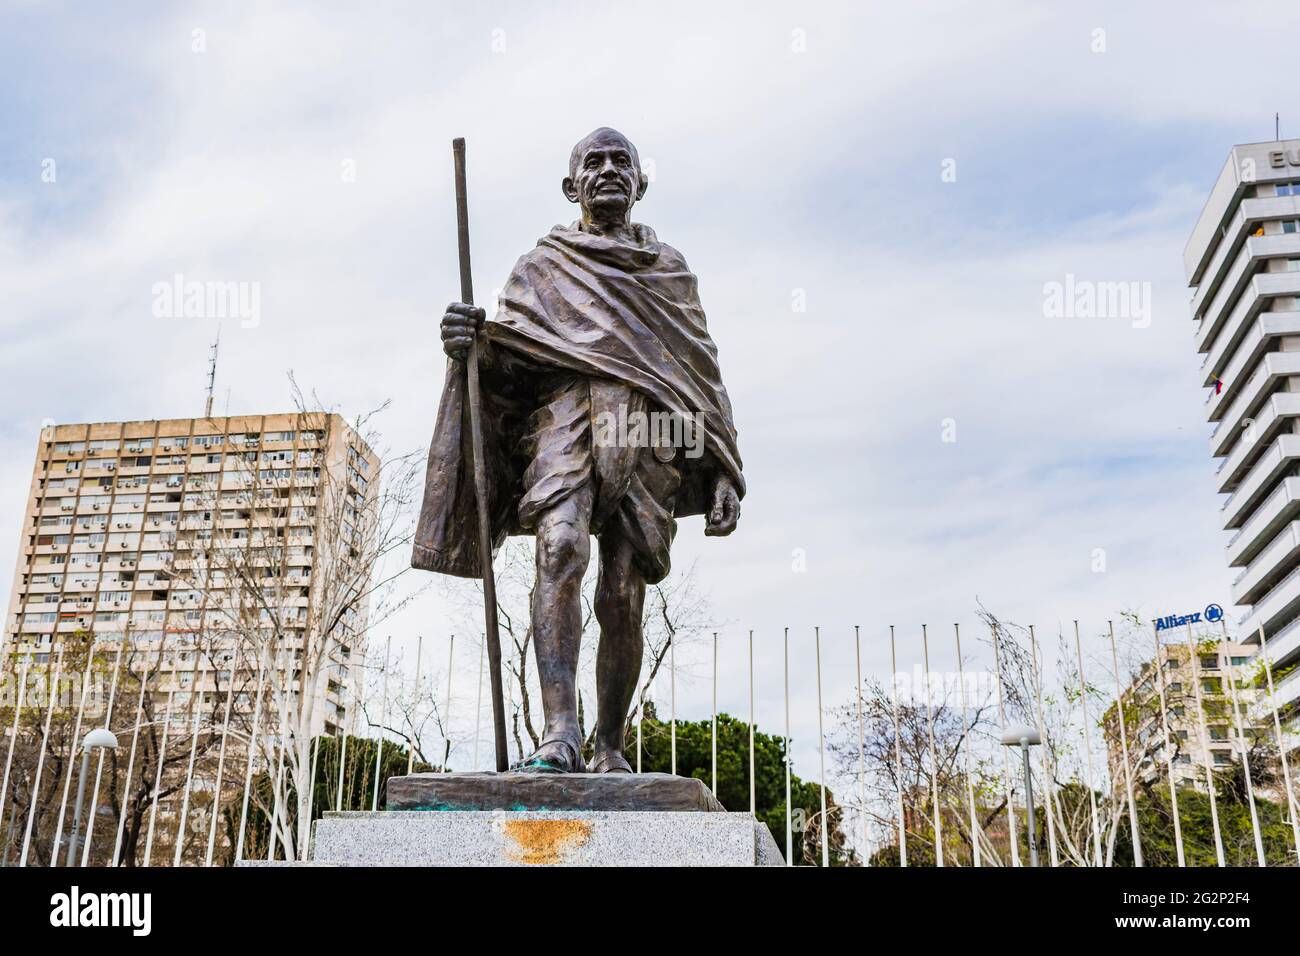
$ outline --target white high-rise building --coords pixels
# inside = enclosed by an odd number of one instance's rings
[[[98,647],[114,647],[125,638],[138,653],[137,671],[158,654],[157,703],[173,691],[181,704],[215,705],[231,685],[229,668],[239,664],[251,689],[258,660],[240,652],[230,623],[241,615],[230,609],[249,604],[249,583],[238,574],[258,566],[257,591],[266,632],[283,634],[285,660],[301,660],[314,615],[320,616],[322,548],[344,546],[343,536],[323,523],[358,519],[349,497],[359,504],[372,494],[379,461],[363,439],[337,414],[299,412],[286,414],[58,425],[43,429],[39,438],[8,615],[0,643],[0,667],[18,668],[22,660],[47,669],[58,648],[73,634],[90,634]],[[359,613],[339,622],[329,637],[330,672],[319,707],[313,709],[312,734],[351,731],[359,695],[365,621]],[[245,566],[212,561],[219,550],[249,555]],[[240,708],[251,706],[248,694],[240,694]]]
[[[1227,546],[1228,564],[1237,570],[1231,600],[1245,609],[1239,625],[1240,640],[1258,644],[1261,634],[1275,673],[1300,661],[1300,139],[1234,146],[1185,248],[1185,268],[1191,288],[1196,349],[1202,354],[1207,416],[1213,426],[1210,453],[1219,460],[1215,485],[1222,495],[1222,523],[1231,536]],[[1278,684],[1278,706],[1293,709],[1300,699],[1299,669]]]

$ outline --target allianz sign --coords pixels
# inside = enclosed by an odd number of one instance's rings
[[[1164,630],[1202,622],[1216,623],[1222,620],[1224,612],[1218,604],[1210,604],[1203,611],[1184,615],[1168,615],[1155,620],[1155,628],[1157,632]]]

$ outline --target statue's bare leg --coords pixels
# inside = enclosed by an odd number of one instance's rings
[[[630,772],[631,768],[623,755],[627,714],[638,685],[643,655],[642,617],[646,583],[633,561],[633,551],[628,542],[613,531],[601,536],[599,552],[600,563],[594,610],[601,628],[597,654],[597,716],[593,770]]]
[[[538,750],[524,762],[524,768],[564,772],[584,769],[579,751],[582,743],[577,714],[576,681],[582,628],[581,609],[581,583],[590,558],[589,524],[593,497],[588,485],[542,513],[536,525],[536,584],[531,607],[531,624],[546,727]]]

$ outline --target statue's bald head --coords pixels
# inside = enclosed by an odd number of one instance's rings
[[[570,177],[575,176],[578,169],[582,163],[585,154],[594,145],[621,144],[630,155],[635,165],[640,169],[639,155],[634,145],[624,134],[610,127],[601,127],[592,131],[577,142],[571,151],[568,168]]]
[[[595,220],[625,219],[632,205],[643,197],[649,182],[642,172],[636,148],[626,136],[610,127],[601,127],[584,136],[573,148],[569,159],[568,176],[563,180],[562,189],[571,202],[580,203],[586,215]]]

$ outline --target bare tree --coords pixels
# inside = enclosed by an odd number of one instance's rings
[[[275,823],[271,837],[291,861],[307,846],[312,768],[312,733],[328,720],[343,731],[347,716],[324,712],[327,689],[342,694],[346,680],[360,681],[369,634],[419,593],[398,591],[395,584],[409,568],[408,555],[422,463],[417,452],[396,453],[383,447],[374,419],[387,405],[357,417],[351,427],[378,460],[372,474],[362,448],[348,443],[334,460],[326,460],[325,430],[328,414],[313,396],[313,408],[294,384],[294,394],[303,433],[318,436],[315,443],[301,441],[291,467],[270,467],[252,450],[238,459],[235,487],[198,489],[210,496],[213,514],[231,513],[239,523],[233,530],[219,524],[209,540],[198,540],[175,562],[174,578],[203,596],[202,625],[219,646],[236,646],[246,662],[265,662],[264,700],[255,756],[271,775],[269,800],[256,790],[253,803]]]

